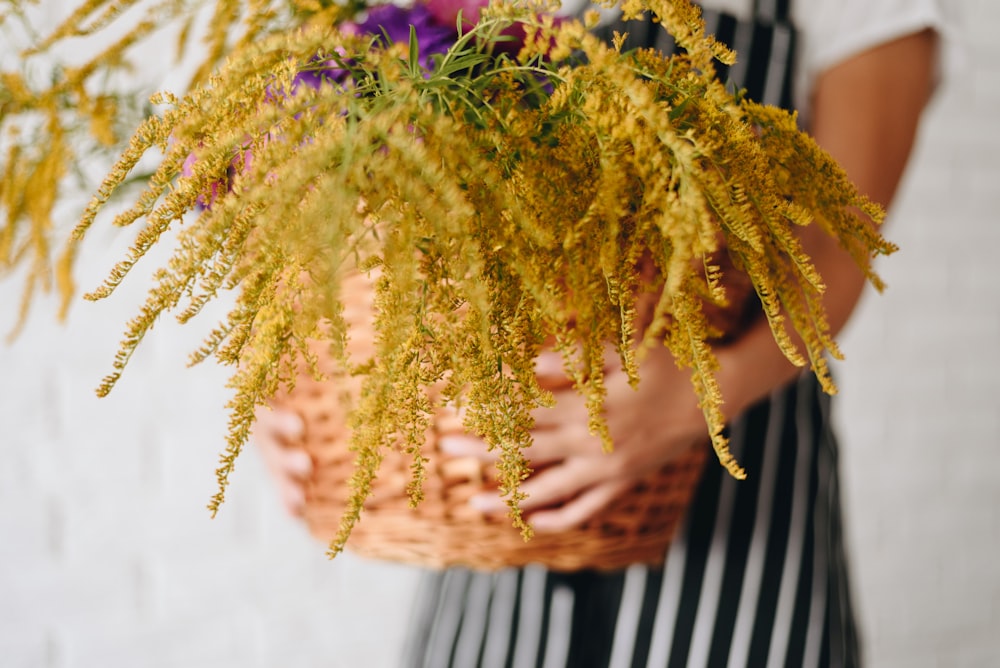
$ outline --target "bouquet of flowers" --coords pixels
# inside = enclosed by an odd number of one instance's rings
[[[731,62],[734,53],[705,33],[698,10],[685,0],[627,0],[620,5],[626,19],[651,11],[684,50],[675,57],[603,43],[587,30],[595,19],[554,19],[551,5],[495,1],[475,16],[433,2],[411,8],[319,5],[294,26],[282,24],[262,3],[250,3],[249,29],[183,98],[162,92],[155,101],[167,109],[144,120],[87,208],[69,243],[68,257],[142,157],[160,151],[146,188],[113,223],[143,225],[130,251],[89,299],[106,298],[168,229],[183,224],[173,254],[128,330],[101,394],[109,392],[156,318],[171,310],[185,323],[223,291],[237,290],[236,305],[192,357],[233,365],[230,432],[211,509],[217,511],[230,473],[251,429],[255,409],[295,380],[303,365],[316,370],[315,342],[362,383],[351,413],[351,448],[357,454],[349,501],[333,550],[342,548],[370,493],[385,451],[403,450],[412,458],[412,497],[419,502],[425,462],[421,447],[437,405],[462,403],[466,428],[500,450],[497,479],[516,525],[525,527],[518,510],[534,409],[552,400],[534,376],[534,360],[545,345],[563,354],[565,370],[589,404],[591,429],[612,447],[602,416],[604,351],[609,344],[636,383],[643,348],[666,344],[679,365],[689,367],[718,459],[737,477],[744,473],[726,448],[712,340],[727,334],[708,316],[729,301],[720,256],[727,257],[727,272],[751,283],[777,344],[796,365],[809,364],[830,391],[824,353],[837,354],[821,308],[823,284],[795,237],[797,226],[820,225],[842,242],[878,286],[869,258],[893,249],[875,230],[883,212],[859,194],[833,160],[797,127],[794,115],[749,101],[716,78],[712,61]],[[371,276],[373,353],[362,360],[350,357],[342,286],[347,275]],[[236,12],[235,3],[219,0],[217,21]],[[804,343],[802,351],[791,341],[789,324]]]

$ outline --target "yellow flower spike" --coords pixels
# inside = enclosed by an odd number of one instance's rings
[[[628,17],[652,11],[687,53],[669,58],[650,50],[621,53],[622,41],[607,46],[575,21],[556,22],[535,13],[550,6],[493,2],[463,48],[443,55],[437,72],[410,67],[407,44],[371,50],[369,38],[339,34],[323,2],[296,0],[298,30],[263,1],[217,0],[209,29],[209,57],[186,96],[157,96],[158,113],[140,125],[84,213],[58,266],[62,290],[72,291],[69,268],[79,243],[145,157],[159,153],[153,176],[111,222],[142,225],[134,243],[91,298],[108,296],[169,229],[182,221],[172,256],[156,274],[154,287],[130,323],[101,393],[109,391],[155,320],[168,311],[189,322],[223,290],[236,290],[235,304],[190,358],[233,365],[231,419],[211,512],[217,512],[258,405],[293,381],[297,363],[318,374],[308,340],[321,337],[344,369],[364,380],[351,420],[356,464],[348,506],[330,554],[343,548],[369,494],[387,448],[412,456],[410,498],[419,502],[424,474],[423,436],[434,407],[430,389],[466,407],[466,427],[499,451],[498,478],[514,524],[531,535],[519,511],[534,409],[553,400],[535,381],[533,361],[544,343],[553,341],[589,410],[589,426],[607,447],[613,445],[602,417],[604,352],[612,344],[630,380],[637,383],[643,348],[666,344],[680,365],[688,367],[718,459],[737,478],[745,474],[727,449],[708,309],[727,300],[727,278],[712,254],[723,245],[755,289],[777,345],[795,364],[808,365],[832,392],[825,355],[839,355],[822,308],[823,283],[796,237],[799,226],[818,225],[841,240],[878,287],[869,259],[895,248],[877,234],[881,211],[858,194],[837,165],[797,128],[794,115],[737,98],[715,79],[713,59],[730,62],[734,54],[705,33],[699,10],[684,0],[624,0]],[[34,92],[17,73],[0,72],[2,109],[50,117],[51,154],[32,152],[21,142],[5,152],[0,189],[0,263],[31,262],[26,294],[45,285],[51,234],[44,213],[53,200],[20,196],[60,180],[67,154],[67,100],[100,141],[112,140],[121,99],[90,92],[100,68],[122,65],[152,27],[147,21],[47,90]],[[369,271],[376,280],[375,353],[370,360],[349,359],[341,290],[344,273]],[[99,27],[132,0],[88,0],[46,44]],[[346,80],[290,91],[298,66],[350,70]],[[483,54],[511,22],[519,22],[527,35],[519,55]],[[180,0],[162,0],[150,16],[185,18]],[[572,67],[555,61],[580,52]],[[639,317],[638,296],[652,303]]]

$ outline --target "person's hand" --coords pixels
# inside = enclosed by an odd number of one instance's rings
[[[614,451],[606,454],[602,449],[600,439],[588,432],[588,415],[584,399],[566,382],[559,354],[548,352],[538,357],[537,368],[540,380],[556,397],[555,407],[536,410],[532,445],[526,453],[536,472],[520,486],[527,497],[521,505],[531,525],[538,531],[559,531],[579,526],[645,475],[699,444],[708,445],[708,431],[691,382],[689,369],[678,369],[665,347],[650,351],[641,364],[639,386],[635,390],[629,385],[626,374],[616,366],[606,369],[605,417],[614,443]],[[481,440],[457,431],[441,436],[440,446],[449,455],[495,457]],[[499,513],[506,510],[505,502],[494,493],[475,496],[471,503],[486,513]]]
[[[288,513],[294,517],[302,517],[305,496],[305,483],[312,471],[312,461],[306,451],[294,446],[302,437],[304,426],[298,414],[291,410],[265,407],[258,407],[255,416],[255,422],[250,439],[260,452],[268,471],[276,484],[283,505]]]

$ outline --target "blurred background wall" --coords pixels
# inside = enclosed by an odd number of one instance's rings
[[[99,401],[91,391],[109,368],[121,329],[145,291],[142,279],[130,281],[110,302],[75,305],[66,324],[55,324],[53,300],[39,302],[22,335],[11,345],[0,345],[0,668],[319,668],[394,667],[416,577],[408,567],[369,562],[347,555],[329,563],[323,547],[284,515],[255,452],[242,456],[222,513],[212,521],[204,507],[215,489],[214,470],[225,430],[226,372],[209,366],[185,370],[184,361],[205,330],[162,322],[136,356],[112,396]],[[841,431],[850,545],[869,666],[909,668],[1000,665],[1000,374],[1000,279],[994,262],[1000,243],[1000,4],[992,0],[949,0],[965,55],[962,65],[950,71],[930,111],[888,231],[903,250],[880,265],[891,288],[882,296],[869,295],[841,340],[848,360],[835,367],[842,390],[837,416]],[[100,230],[87,243],[77,278],[84,289],[97,285],[129,240],[126,233]],[[0,281],[0,325],[6,333],[16,313],[19,283]],[[178,72],[166,58],[149,66],[168,88],[179,85]]]
[[[1000,666],[1000,481],[1000,278],[993,253],[1000,242],[1000,106],[1000,4],[992,0],[946,0],[941,4],[953,12],[961,52],[926,116],[920,141],[886,232],[902,249],[879,266],[890,287],[882,296],[870,292],[841,339],[847,360],[838,366],[841,390],[839,412],[850,541],[856,570],[855,582],[871,666]]]

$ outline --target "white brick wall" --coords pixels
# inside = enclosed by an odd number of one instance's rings
[[[1000,50],[995,29],[1000,25],[1000,2],[981,0],[953,4],[965,53],[963,67],[949,77],[926,118],[921,140],[888,232],[903,250],[880,264],[891,288],[882,296],[869,295],[842,340],[848,360],[838,368],[843,394],[839,405],[848,501],[849,534],[856,567],[856,588],[871,665],[879,667],[1000,666],[1000,574],[1000,489],[994,477],[1000,466],[1000,286],[993,252],[1000,240],[1000,131],[997,108],[1000,99]]]
[[[283,516],[254,454],[242,458],[229,500],[218,519],[210,521],[205,505],[214,490],[214,469],[225,427],[223,371],[209,367],[184,370],[184,356],[198,338],[165,321],[134,360],[136,367],[108,399],[98,400],[91,391],[107,369],[121,326],[141,292],[131,288],[111,303],[75,306],[68,326],[56,327],[42,306],[14,346],[0,348],[0,525],[0,665],[4,668],[258,667],[391,665],[409,603],[412,576],[405,568],[366,565],[351,557],[331,564],[323,557],[323,549]],[[87,259],[82,284],[94,285],[111,255]],[[11,323],[12,285],[0,297],[4,323]]]
[[[320,546],[281,514],[259,462],[252,452],[242,458],[220,518],[210,522],[204,506],[214,489],[214,468],[225,428],[223,371],[209,367],[185,370],[182,363],[200,334],[162,322],[111,397],[97,401],[91,390],[107,370],[123,323],[142,293],[138,284],[129,284],[113,302],[76,305],[66,326],[53,325],[49,304],[39,305],[22,337],[0,354],[0,668],[393,667],[415,576],[405,567],[370,563],[348,556],[329,564]],[[883,296],[868,296],[842,341],[849,360],[836,368],[842,391],[839,408],[856,592],[872,667],[1000,666],[1000,486],[994,480],[1000,465],[1000,280],[994,272],[995,249],[1000,247],[1000,130],[997,125],[1000,96],[1000,4],[992,0],[961,0],[959,29],[968,50],[965,68],[950,78],[928,116],[922,139],[891,224],[891,235],[904,249],[881,264],[891,289]],[[79,274],[83,287],[94,286],[128,237],[103,232],[88,245]],[[0,282],[0,323],[10,323],[16,299],[13,281]]]

